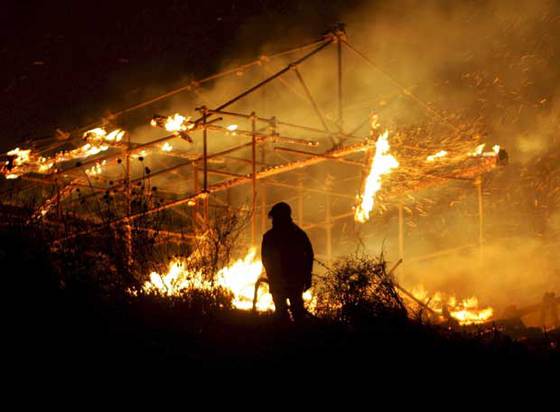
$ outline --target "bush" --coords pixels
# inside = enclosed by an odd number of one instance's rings
[[[382,255],[378,258],[374,258],[364,255],[351,255],[353,256],[339,258],[316,286],[317,305],[315,310],[319,316],[324,316],[351,323],[361,320],[366,320],[374,317],[389,316],[406,317],[407,313],[405,306],[396,288],[392,275],[387,273],[386,263]]]

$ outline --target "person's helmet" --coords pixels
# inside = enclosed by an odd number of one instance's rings
[[[272,207],[268,214],[268,217],[272,219],[273,218],[281,219],[286,218],[290,218],[291,216],[291,208],[287,203],[283,202],[279,202]]]

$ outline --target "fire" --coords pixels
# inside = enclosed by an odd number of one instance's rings
[[[7,179],[16,179],[23,175],[31,173],[46,174],[55,171],[56,164],[97,155],[102,152],[107,151],[110,147],[109,143],[117,143],[121,141],[126,133],[120,129],[116,129],[108,133],[104,128],[95,128],[84,133],[83,137],[86,143],[75,149],[65,151],[61,151],[49,157],[43,157],[36,153],[31,149],[24,149],[16,148],[6,153],[13,158],[5,162],[0,171]],[[88,172],[94,172],[92,167]]]
[[[412,294],[419,300],[427,304],[429,308],[439,315],[445,318],[452,318],[459,322],[460,325],[479,324],[489,321],[494,316],[494,310],[490,307],[481,308],[477,297],[472,297],[459,300],[455,295],[449,295],[439,292],[430,296],[423,287],[419,287],[412,290]]]
[[[238,125],[236,124],[231,124],[226,127],[226,128],[230,133],[235,134],[235,132],[238,128]]]
[[[388,139],[388,130],[379,136],[376,142],[376,148],[374,157],[373,157],[369,174],[366,179],[365,186],[362,195],[359,197],[360,203],[355,211],[355,221],[363,223],[369,220],[370,214],[374,207],[376,193],[382,188],[382,176],[389,174],[394,169],[398,167],[399,163],[393,155],[389,154],[390,146]]]
[[[251,248],[245,257],[236,261],[230,266],[224,268],[219,271],[217,276],[219,285],[231,291],[234,296],[233,305],[239,309],[251,309],[253,304],[254,287],[263,270],[262,262],[256,258],[256,248]],[[268,287],[261,287],[257,299],[257,310],[262,311],[271,310],[273,307],[272,298],[268,291]]]
[[[498,156],[499,152],[500,152],[501,148],[498,144],[493,146],[491,151],[484,151],[486,144],[481,144],[477,146],[475,150],[470,153],[469,152],[469,156],[476,157],[493,157]]]
[[[99,175],[103,172],[103,169],[106,164],[106,160],[101,161],[103,162],[96,162],[96,164],[90,168],[86,169],[85,172],[89,177],[91,177]]]
[[[5,162],[1,170],[2,174],[8,179],[16,179],[25,174],[30,173],[46,173],[50,171],[54,165],[54,160],[40,156],[32,151],[31,149],[21,149],[17,147],[16,148],[6,153],[11,159]]]
[[[171,152],[173,150],[173,146],[167,142],[166,142],[161,146],[161,150],[164,152]]]
[[[446,150],[442,150],[432,155],[429,155],[426,159],[427,162],[433,162],[437,160],[447,156],[448,152]]]
[[[177,113],[171,116],[167,116],[155,115],[150,122],[151,125],[155,127],[161,127],[170,132],[178,132],[176,133],[184,132],[193,128],[194,124],[190,121],[191,117],[187,117]]]
[[[92,143],[106,142],[111,143],[117,143],[121,142],[125,134],[125,131],[121,129],[116,129],[108,133],[104,128],[96,128],[86,131],[83,136],[83,137],[87,142]]]
[[[144,284],[143,290],[147,292],[153,291],[168,296],[173,296],[189,289],[212,289],[217,285],[231,291],[234,297],[233,304],[236,308],[245,310],[253,308],[253,301],[254,287],[263,270],[263,266],[260,260],[256,258],[256,249],[252,247],[244,257],[218,271],[215,284],[203,279],[202,274],[194,272],[188,269],[188,259],[175,259],[169,263],[167,273],[161,274],[153,271],[150,275],[150,280]],[[263,285],[259,290],[256,308],[260,311],[272,310],[274,307],[267,286]]]
[[[150,275],[150,280],[143,285],[144,292],[155,292],[167,296],[175,296],[186,290],[193,289],[203,289],[210,290],[217,286],[225,288],[233,294],[233,304],[236,309],[249,310],[253,307],[255,285],[261,276],[263,269],[262,262],[257,257],[256,248],[252,247],[244,257],[221,269],[217,272],[215,284],[205,279],[202,274],[188,269],[190,258],[184,259],[173,259],[168,266],[167,273],[161,274],[153,271]],[[256,310],[260,312],[274,311],[274,305],[267,282],[262,282],[257,292]],[[308,310],[313,312],[316,302],[312,290],[307,290],[303,295],[304,302],[306,302]]]

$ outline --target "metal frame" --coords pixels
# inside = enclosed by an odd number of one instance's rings
[[[167,154],[185,160],[173,166],[155,171],[148,176],[131,178],[131,158],[142,151],[176,138],[176,134],[167,135],[145,143],[135,144],[128,138],[126,144],[115,147],[116,151],[86,160],[71,167],[40,178],[28,176],[23,177],[31,182],[56,186],[56,195],[48,199],[45,204],[56,205],[58,220],[62,217],[62,203],[74,187],[85,187],[93,191],[84,198],[94,198],[108,189],[93,186],[89,180],[85,184],[80,177],[84,169],[99,162],[114,162],[125,157],[125,177],[115,182],[110,189],[114,191],[124,191],[127,206],[125,215],[109,222],[109,225],[125,224],[130,235],[131,222],[137,218],[186,204],[193,205],[193,221],[198,222],[199,215],[207,225],[209,218],[210,195],[251,182],[251,242],[256,245],[258,236],[258,221],[257,210],[260,209],[261,231],[265,228],[267,202],[266,187],[293,189],[297,194],[298,223],[305,228],[320,227],[325,230],[327,239],[326,255],[330,259],[332,255],[332,228],[336,221],[354,215],[350,212],[334,217],[331,208],[331,199],[335,197],[351,199],[355,196],[333,191],[331,180],[325,189],[305,187],[300,177],[296,183],[274,181],[269,178],[328,161],[363,167],[365,162],[347,159],[349,155],[366,152],[366,158],[373,148],[371,141],[341,146],[339,142],[359,138],[353,135],[362,125],[349,134],[345,133],[343,90],[343,49],[349,50],[372,68],[381,73],[404,94],[427,111],[457,132],[458,128],[376,65],[347,41],[343,26],[338,26],[319,40],[298,48],[268,56],[262,56],[257,60],[212,76],[185,85],[112,114],[112,120],[131,112],[187,91],[198,93],[202,84],[257,66],[265,66],[270,59],[305,52],[303,55],[249,88],[214,108],[202,106],[197,109],[200,114],[189,134],[201,130],[203,143],[202,154],[195,155]],[[291,87],[282,77],[293,70],[304,95],[322,125],[323,129],[281,121],[275,117],[267,118],[257,116],[256,112],[240,113],[225,109],[277,79],[283,82],[284,86]],[[331,46],[336,46],[336,88],[337,106],[336,132],[330,129],[326,119],[298,68],[302,63]],[[131,187],[135,183],[176,172],[181,168],[192,168],[193,192],[141,213],[133,213],[131,206]],[[238,130],[238,134],[250,137],[251,141],[214,153],[208,153],[208,142],[210,131],[225,132],[224,128],[217,124],[225,116],[248,120],[251,126],[250,130]],[[331,149],[318,153],[285,147],[276,147],[271,152],[267,148],[267,141],[307,146],[317,146],[314,141],[279,135],[276,130],[280,126],[285,126],[303,133],[311,132],[326,136],[333,145]],[[323,222],[306,224],[303,218],[305,192],[323,194],[326,198],[326,214]],[[247,174],[209,168],[209,159],[226,158],[250,164],[252,170]],[[286,154],[296,156],[301,159],[272,165],[266,163],[268,152],[274,155]],[[403,214],[401,205],[399,209],[399,255],[403,258],[404,250]],[[483,216],[481,183],[477,183],[479,199],[480,234],[479,240],[481,251],[483,242]],[[65,241],[104,228],[99,226],[94,229],[67,235],[57,241]],[[230,157],[234,153],[250,147],[251,153],[250,159]],[[71,137],[98,125],[101,121],[84,126],[70,133]],[[217,183],[209,183],[209,175],[221,175],[227,179]],[[127,250],[131,259],[133,255],[131,238],[127,236]],[[59,183],[66,176],[71,176],[71,180],[61,188]],[[259,123],[269,129],[269,133],[262,133],[258,127]],[[260,147],[261,159],[257,162],[257,152]],[[198,180],[202,172],[202,188]],[[257,184],[267,178],[262,186]]]

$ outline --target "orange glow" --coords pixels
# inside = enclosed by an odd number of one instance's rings
[[[427,162],[433,162],[439,159],[446,157],[448,153],[446,150],[442,150],[432,155],[429,155],[426,159]]]
[[[188,269],[189,258],[185,259],[175,259],[170,262],[166,273],[162,274],[151,272],[149,280],[143,286],[144,292],[154,292],[166,296],[175,296],[189,289],[203,289],[210,290],[218,285],[233,293],[233,304],[235,308],[243,310],[250,310],[253,306],[254,291],[255,285],[263,272],[262,262],[257,257],[256,248],[251,248],[244,257],[221,269],[217,272],[215,284],[203,279],[202,273],[197,273]],[[267,282],[262,282],[257,293],[256,310],[260,312],[273,311],[274,305]],[[312,291],[308,290],[303,294],[303,298],[307,305],[308,309],[312,312],[315,305],[315,299]]]
[[[459,322],[460,325],[478,324],[486,322],[493,318],[494,312],[493,308],[489,307],[480,308],[478,298],[472,297],[459,300],[455,295],[449,295],[439,292],[430,295],[421,285],[410,292],[419,300],[425,303],[431,309],[440,316],[445,317],[445,312],[452,318]]]

